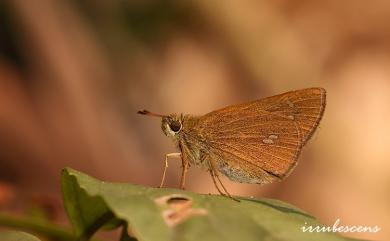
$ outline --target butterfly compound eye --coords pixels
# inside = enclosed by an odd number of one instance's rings
[[[178,121],[174,121],[170,123],[169,126],[172,131],[176,133],[180,131],[182,127],[181,123]]]

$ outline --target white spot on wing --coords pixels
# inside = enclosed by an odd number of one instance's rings
[[[273,144],[274,143],[272,139],[266,138],[267,139],[263,139],[262,142],[266,144]]]
[[[271,139],[276,139],[279,137],[277,135],[271,134],[271,136],[270,134],[268,138]]]

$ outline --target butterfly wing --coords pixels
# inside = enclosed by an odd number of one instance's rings
[[[209,148],[209,156],[216,161],[220,171],[234,181],[249,183],[267,183],[285,178],[290,173],[297,163],[297,159],[303,145],[308,141],[320,122],[325,106],[326,91],[322,88],[311,88],[290,92],[242,104],[235,105],[211,112],[200,118],[197,126],[198,132]]]

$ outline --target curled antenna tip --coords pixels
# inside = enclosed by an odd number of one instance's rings
[[[151,116],[158,117],[164,117],[164,115],[152,113],[152,112],[145,110],[141,110],[137,112],[139,114]]]
[[[146,110],[145,110],[141,110],[137,112],[139,114],[146,115],[150,112]]]

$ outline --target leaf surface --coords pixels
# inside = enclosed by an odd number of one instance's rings
[[[239,197],[240,202],[218,195],[204,195],[176,189],[152,188],[130,184],[103,182],[70,168],[65,168],[62,175],[62,184],[65,206],[69,217],[79,235],[89,230],[93,232],[105,223],[100,220],[106,215],[111,214],[111,218],[118,219],[128,224],[130,235],[141,241],[193,241],[197,240],[208,241],[220,240],[233,241],[239,240],[252,241],[350,241],[357,240],[348,238],[330,232],[302,232],[302,226],[323,226],[315,218],[303,211],[289,204],[277,200],[267,199],[255,199]]]

